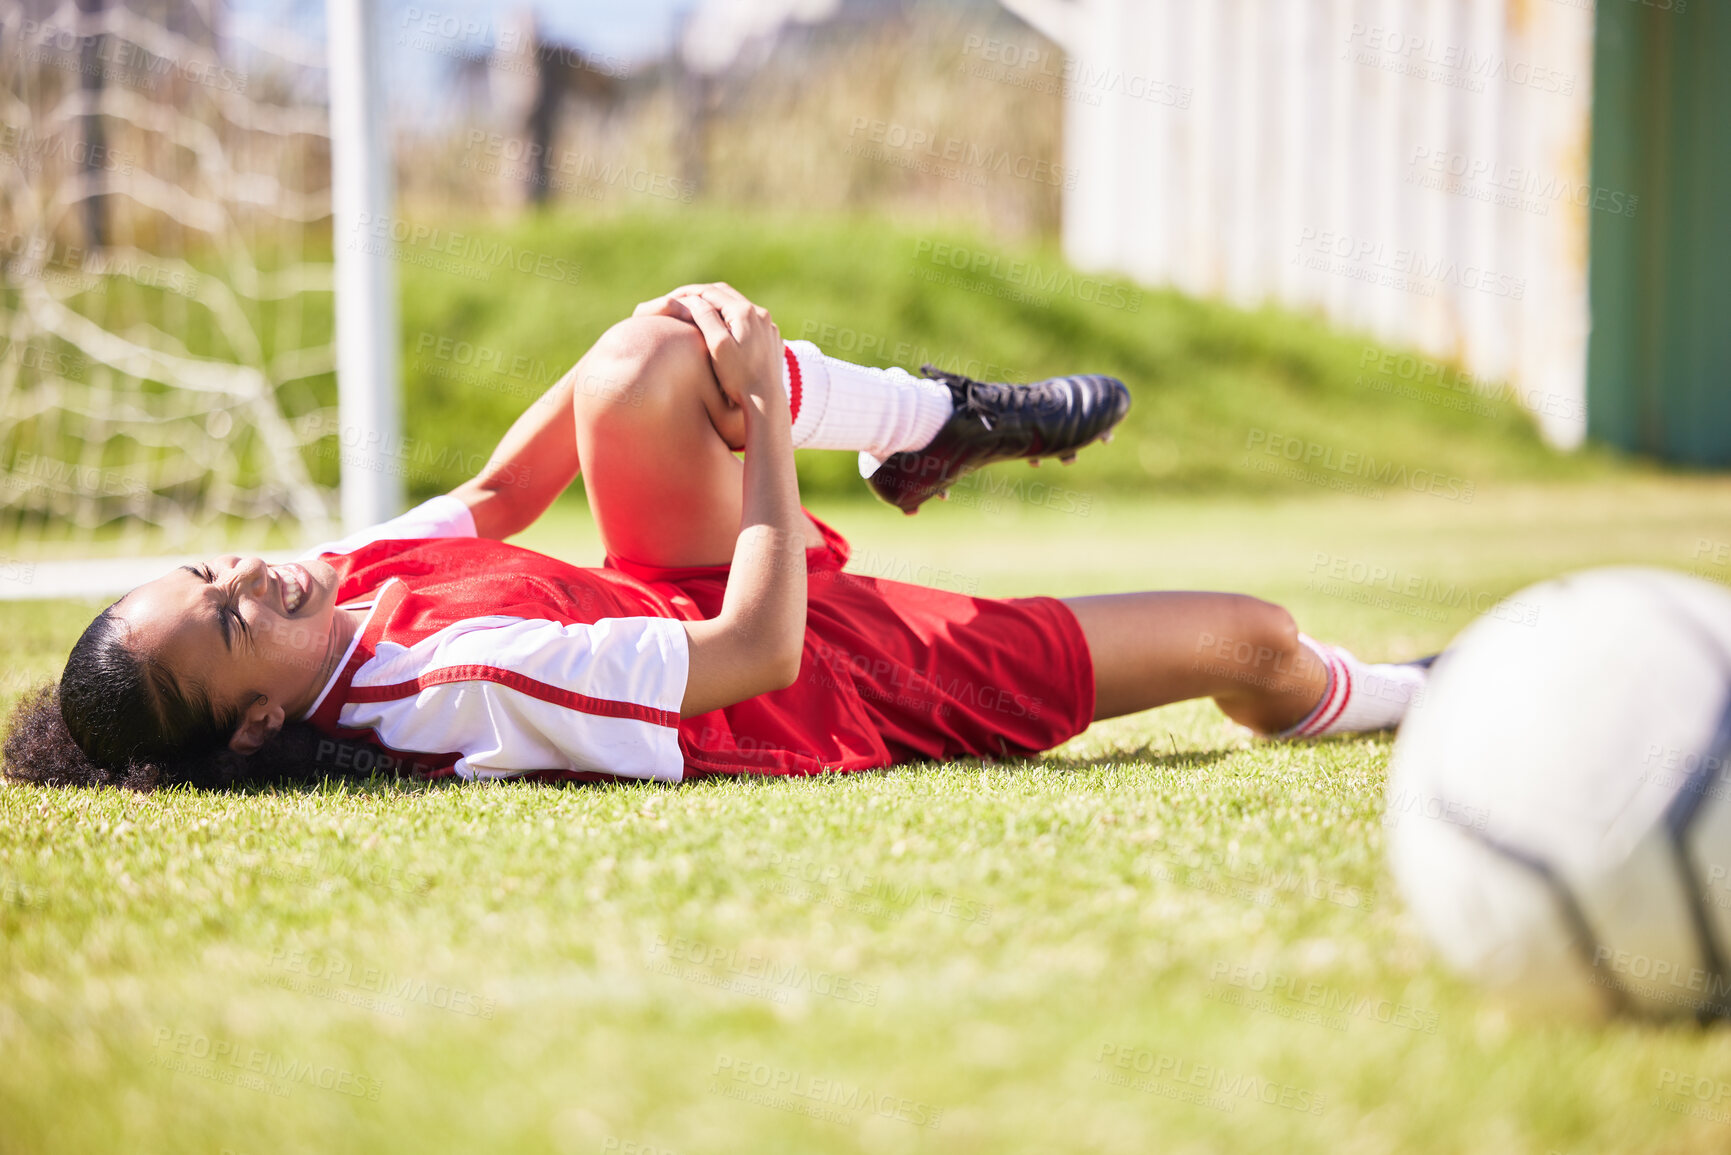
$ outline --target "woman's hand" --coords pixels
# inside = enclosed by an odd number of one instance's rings
[[[768,312],[725,284],[703,286],[700,291],[673,298],[685,311],[704,336],[718,384],[731,405],[743,406],[748,397],[774,408],[787,405],[783,379],[784,346],[779,330]]]
[[[677,308],[703,333],[717,382],[730,403],[745,411],[742,519],[720,611],[712,620],[685,622],[688,643],[688,679],[680,713],[690,717],[790,685],[798,678],[803,652],[807,597],[806,534],[810,525],[800,506],[791,435],[789,404],[783,381],[784,344],[770,315],[725,284],[691,286],[639,307],[638,314],[678,315]]]
[[[706,290],[719,289],[734,292],[730,286],[723,282],[686,284],[650,300],[638,304],[633,311],[633,316],[649,316],[654,315],[669,316],[688,323],[696,323],[681,298],[699,295]]]

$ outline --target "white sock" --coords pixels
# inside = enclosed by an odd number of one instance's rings
[[[1318,704],[1301,722],[1274,736],[1280,738],[1316,737],[1331,734],[1382,730],[1396,726],[1428,682],[1428,670],[1405,665],[1364,663],[1343,648],[1318,642],[1301,633],[1300,640],[1328,667],[1328,684]]]
[[[955,407],[949,388],[941,382],[917,377],[899,368],[879,369],[865,367],[828,357],[809,341],[786,342],[783,379],[789,393],[794,448],[861,450],[861,472],[868,477],[882,459],[899,452],[919,449],[930,443]]]

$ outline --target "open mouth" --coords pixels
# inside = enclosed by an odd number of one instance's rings
[[[310,587],[310,577],[302,567],[291,564],[275,568],[273,572],[277,578],[285,614],[292,615],[306,602]]]

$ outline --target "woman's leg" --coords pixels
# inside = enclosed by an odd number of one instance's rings
[[[657,566],[723,565],[731,560],[741,521],[743,465],[730,448],[744,443],[743,415],[728,403],[715,380],[705,342],[695,326],[668,317],[646,316],[627,319],[609,329],[569,373],[581,469],[590,505],[609,554]],[[808,523],[808,543],[820,546],[822,536]]]
[[[1273,734],[1299,723],[1315,708],[1329,684],[1327,667],[1302,643],[1290,613],[1277,605],[1243,595],[1185,592],[1152,592],[1063,599],[1083,628],[1094,666],[1096,687],[1096,721],[1193,698],[1212,697],[1229,717],[1260,732]]]

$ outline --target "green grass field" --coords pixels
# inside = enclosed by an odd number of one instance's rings
[[[1383,868],[1386,738],[1291,746],[1253,744],[1208,705],[1183,705],[1101,725],[1041,761],[915,767],[822,779],[599,789],[370,783],[234,796],[172,791],[150,796],[0,787],[0,1152],[210,1153],[394,1152],[1603,1152],[1723,1150],[1731,1103],[1676,1093],[1699,1078],[1722,1090],[1731,1068],[1731,1034],[1684,1027],[1528,1023],[1445,972],[1411,921]],[[852,536],[861,568],[995,595],[1166,587],[1235,587],[1285,601],[1310,631],[1350,643],[1368,658],[1409,658],[1445,643],[1483,602],[1562,569],[1616,561],[1669,565],[1731,582],[1719,544],[1731,540],[1731,482],[1626,478],[1613,482],[1482,486],[1471,503],[1419,496],[1089,502],[1085,514],[1014,500],[934,507],[915,519],[860,504],[820,509]],[[55,602],[0,605],[7,696],[51,673],[94,606]],[[523,540],[583,562],[597,549],[579,506],[562,505]],[[1423,596],[1391,595],[1365,575],[1418,577]]]

